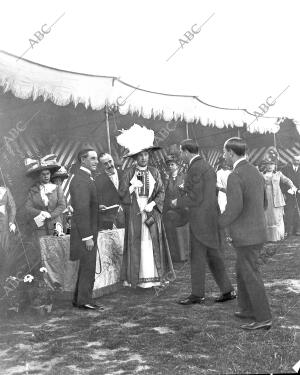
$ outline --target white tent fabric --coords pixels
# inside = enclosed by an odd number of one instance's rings
[[[121,114],[136,112],[146,118],[153,116],[159,116],[166,121],[175,120],[183,120],[188,123],[198,122],[206,126],[212,126],[220,128],[227,127],[241,127],[246,123],[250,132],[264,133],[268,132],[275,133],[280,129],[276,118],[261,117],[257,118],[241,109],[233,110],[220,109],[204,104],[191,95],[177,95],[166,93],[158,93],[147,91],[141,88],[135,88],[115,77],[97,76],[82,74],[59,70],[34,63],[24,59],[19,59],[13,55],[0,51],[0,85],[4,87],[5,92],[10,91],[18,98],[26,99],[31,98],[35,100],[41,95],[45,100],[50,100],[57,105],[64,106],[73,103],[75,106],[80,103],[95,110],[101,110],[106,105],[117,105]]]

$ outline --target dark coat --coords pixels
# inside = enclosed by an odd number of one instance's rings
[[[121,204],[119,193],[115,186],[107,174],[104,172],[95,176],[95,182],[97,190],[97,197],[99,205],[112,206],[112,205]],[[106,229],[106,222],[113,222],[115,218],[110,213],[102,212],[99,209],[98,216],[98,223],[99,229]],[[119,180],[119,186],[123,174],[119,171],[117,171]]]
[[[63,222],[62,218],[62,214],[66,207],[64,195],[61,186],[57,186],[50,194],[47,194],[49,200],[48,207],[46,207],[41,197],[39,184],[35,184],[30,188],[25,205],[25,208],[31,224],[34,229],[45,233],[42,234],[52,234],[51,232],[54,228],[54,224],[58,222],[62,224]],[[38,228],[34,222],[34,218],[42,212],[40,211],[45,211],[51,213],[51,219],[47,219],[42,227]]]
[[[138,284],[140,264],[141,244],[141,215],[137,214],[140,212],[135,193],[130,195],[129,190],[130,182],[135,172],[135,167],[131,167],[125,171],[120,182],[119,192],[125,214],[125,233],[124,246],[123,261],[121,279],[129,282],[134,286]],[[164,228],[161,219],[163,208],[164,196],[165,196],[163,184],[158,170],[153,167],[148,167],[150,172],[155,180],[155,185],[151,196],[148,201],[148,203],[155,201],[156,204],[151,214],[156,222],[149,228],[153,246],[154,259],[158,274],[161,280],[167,278],[175,278],[171,257]]]
[[[174,180],[170,175],[169,177],[165,179],[164,183],[165,189],[164,210],[165,211],[166,211],[171,208],[171,201],[181,196],[182,190],[179,186],[184,185],[185,177],[186,177],[184,173],[178,173],[178,174]]]
[[[93,236],[95,246],[97,246],[98,202],[95,182],[91,176],[86,172],[79,169],[73,178],[70,184],[70,188],[71,204],[74,211],[72,217],[70,247],[70,260],[77,260],[86,254],[86,249],[84,241],[81,239]]]
[[[294,171],[292,164],[288,164],[287,166],[282,169],[282,171],[283,175],[284,175],[291,180],[297,189],[300,189],[300,165],[298,168],[297,172]],[[288,210],[291,206],[296,206],[296,203],[295,196],[288,193],[287,194],[287,190],[289,190],[289,186],[286,185],[281,183],[281,189],[284,194],[285,194],[286,200],[288,206]],[[299,207],[300,205],[300,194],[298,193],[297,192],[296,196],[298,203]]]
[[[282,171],[283,175],[290,179],[297,188],[300,189],[300,165],[298,168],[297,172],[294,171],[292,164],[288,164],[287,166],[282,169]],[[286,186],[283,190],[284,193],[290,188]]]
[[[193,159],[188,169],[184,185],[184,195],[177,200],[177,205],[180,209],[185,207],[189,208],[188,217],[191,229],[197,240],[208,247],[218,249],[220,244],[218,225],[218,219],[219,211],[216,190],[216,172],[200,155]]]
[[[262,244],[267,241],[267,234],[265,216],[265,210],[267,207],[267,199],[264,179],[260,172],[251,164],[244,160],[237,164],[237,166],[229,176],[227,184],[227,205],[224,212],[219,219],[219,223],[221,228],[229,227],[234,246],[238,247]]]

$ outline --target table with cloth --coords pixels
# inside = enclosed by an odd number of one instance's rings
[[[69,260],[70,250],[70,235],[66,235],[61,237],[51,236],[44,236],[40,238],[40,244],[42,264],[47,270],[47,281],[53,287],[60,287],[65,297],[71,298],[75,289],[79,262]],[[120,277],[123,253],[124,229],[114,229],[99,232],[97,241],[98,247],[96,266],[95,282],[94,286],[93,297],[96,298],[104,294],[110,293],[115,290],[120,286]]]

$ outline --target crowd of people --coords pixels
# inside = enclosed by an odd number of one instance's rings
[[[205,269],[207,264],[221,293],[214,302],[221,303],[237,298],[239,309],[235,314],[238,318],[250,318],[252,322],[241,325],[244,330],[269,329],[272,324],[270,308],[257,262],[259,254],[265,242],[282,240],[286,235],[300,235],[300,156],[295,155],[292,164],[278,170],[279,156],[275,148],[268,148],[259,166],[252,165],[247,159],[247,146],[244,140],[237,138],[228,139],[224,145],[223,156],[219,159],[217,171],[200,155],[197,144],[191,140],[182,141],[178,152],[168,155],[166,162],[169,173],[162,177],[157,168],[150,165],[150,156],[158,147],[153,145],[154,131],[135,125],[117,137],[117,142],[128,150],[124,157],[133,159],[131,166],[123,171],[116,168],[112,156],[107,153],[98,154],[92,147],[79,151],[77,159],[78,166],[69,186],[71,201],[67,208],[61,183],[68,175],[66,169],[57,164],[55,155],[49,155],[40,160],[26,160],[27,176],[35,180],[28,193],[25,208],[36,242],[42,236],[54,234],[61,235],[66,227],[66,216],[72,213],[70,245],[70,260],[79,261],[78,276],[73,301],[74,306],[82,309],[99,310],[104,308],[93,303],[92,296],[95,274],[98,231],[125,227],[121,280],[124,286],[146,288],[163,286],[175,280],[174,262],[183,260],[178,228],[189,228],[191,278],[191,294],[176,301],[182,305],[203,304],[205,300]],[[15,222],[16,211],[13,197],[7,187],[0,187],[1,248],[7,248],[7,233],[16,229]],[[237,295],[227,274],[223,251],[224,239],[231,242],[236,250]],[[187,167],[184,173],[182,168],[183,162]],[[135,137],[138,129],[139,137]]]

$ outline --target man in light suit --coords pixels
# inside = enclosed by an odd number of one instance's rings
[[[205,289],[205,267],[207,261],[212,274],[218,286],[221,291],[221,295],[214,301],[219,302],[224,302],[236,298],[235,292],[226,272],[224,263],[220,249],[220,241],[218,227],[218,205],[216,191],[216,174],[214,170],[198,153],[198,146],[191,140],[186,140],[181,143],[181,156],[189,165],[184,185],[184,191],[182,196],[172,202],[174,207],[183,208],[188,208],[188,219],[190,226],[191,256],[191,270],[192,292],[190,296],[178,301],[179,304],[185,305],[189,305],[197,303],[204,303]]]
[[[239,310],[234,315],[239,318],[252,319],[253,322],[242,325],[241,328],[246,330],[269,329],[272,325],[270,308],[263,283],[258,266],[258,257],[264,243],[267,239],[267,233],[264,210],[267,206],[267,199],[265,190],[264,179],[258,170],[246,160],[245,155],[247,147],[245,141],[240,138],[232,138],[227,140],[224,146],[224,156],[229,163],[233,165],[233,170],[228,179],[227,186],[227,205],[225,210],[218,221],[221,228],[229,227],[232,242],[237,252],[236,270],[237,274],[237,285]]]
[[[104,309],[92,302],[92,295],[95,278],[96,257],[97,247],[97,240],[98,202],[95,182],[91,171],[95,171],[98,163],[97,152],[90,148],[83,150],[78,153],[78,160],[80,167],[76,173],[70,184],[71,205],[74,211],[72,218],[70,245],[70,260],[79,260],[79,265],[78,276],[73,301],[73,306],[89,310]]]

